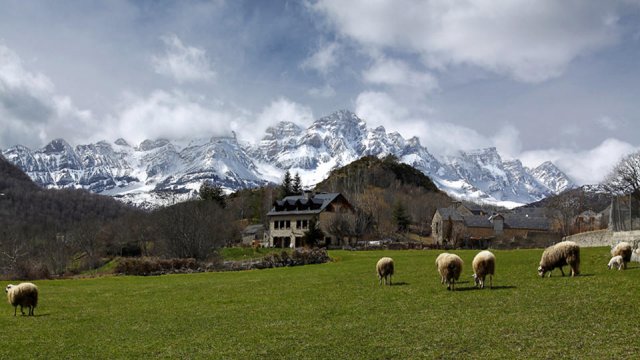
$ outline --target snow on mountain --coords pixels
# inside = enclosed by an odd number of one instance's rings
[[[525,167],[517,160],[504,161],[495,148],[464,152],[456,156],[437,160],[416,137],[406,139],[396,132],[387,133],[384,127],[369,129],[365,121],[348,111],[339,111],[319,119],[305,130],[292,122],[281,122],[267,129],[265,136],[256,144],[239,144],[235,137],[218,137],[180,142],[166,139],[146,140],[136,146],[131,146],[123,139],[73,147],[61,139],[56,139],[43,148],[34,151],[19,145],[2,151],[5,158],[20,167],[37,183],[45,187],[55,188],[74,187],[114,196],[123,201],[145,207],[170,204],[190,198],[204,181],[213,181],[229,191],[258,186],[271,182],[279,182],[285,170],[299,173],[305,186],[311,186],[325,178],[331,170],[344,166],[364,156],[371,155],[380,157],[393,156],[430,176],[441,189],[456,197],[476,201],[513,206],[537,201],[551,194],[558,193],[573,186],[567,176],[551,163],[547,162],[532,170]]]

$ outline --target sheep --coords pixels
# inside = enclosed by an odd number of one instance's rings
[[[624,261],[622,256],[620,255],[616,255],[611,258],[607,266],[608,266],[608,269],[612,269],[615,266],[618,270],[622,270],[624,267]]]
[[[446,252],[439,254],[435,261],[435,263],[438,270],[439,267],[439,261],[444,257],[450,254]],[[443,277],[441,273],[441,284],[444,284],[445,280],[444,275]]]
[[[382,285],[383,278],[386,285],[388,280],[388,284],[391,285],[391,277],[394,273],[394,260],[389,257],[383,257],[376,263],[376,270],[378,277],[379,281],[379,285]]]
[[[556,268],[560,268],[563,277],[564,275],[563,266],[568,265],[571,267],[571,277],[575,276],[579,274],[580,256],[580,247],[574,242],[568,241],[564,241],[546,248],[543,253],[538,270],[539,277],[544,277],[545,273],[549,272],[549,278],[551,275],[551,271]]]
[[[438,271],[443,281],[447,283],[447,290],[455,290],[455,283],[459,278],[462,271],[463,263],[462,259],[458,255],[452,254],[444,254],[438,257],[437,261],[437,265]]]
[[[495,255],[489,251],[485,250],[477,254],[472,261],[472,265],[474,273],[473,276],[476,286],[484,288],[485,279],[488,274],[490,277],[490,286],[492,289],[492,278],[494,274],[495,270]]]
[[[618,255],[622,256],[623,260],[623,269],[626,269],[626,264],[631,261],[632,253],[632,249],[631,245],[627,242],[619,242],[611,251],[611,255],[614,256],[618,256]]]
[[[6,287],[5,291],[7,295],[8,302],[14,307],[14,316],[16,316],[17,310],[17,306],[20,306],[22,315],[25,315],[22,307],[29,307],[28,315],[33,317],[35,308],[38,302],[38,290],[37,286],[31,283],[20,283],[22,284],[14,285],[10,284]]]

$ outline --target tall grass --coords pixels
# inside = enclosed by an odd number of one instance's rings
[[[470,264],[476,251],[456,251],[465,261],[462,282],[453,293],[440,284],[434,262],[438,251],[382,251],[360,252],[336,251],[329,254],[337,260],[329,264],[239,272],[207,273],[153,277],[110,277],[76,280],[39,281],[41,296],[35,317],[14,317],[12,308],[6,303],[0,310],[0,358],[95,358],[231,358],[235,359],[272,358],[308,359],[328,358],[353,359],[471,358],[634,358],[640,351],[637,311],[639,307],[640,266],[633,262],[627,271],[606,270],[609,254],[606,248],[582,248],[582,275],[576,278],[564,277],[556,270],[551,278],[537,278],[536,270],[542,250],[495,251],[498,266],[493,289],[473,289]],[[393,286],[378,286],[375,274],[375,263],[382,255],[395,258],[396,273]]]

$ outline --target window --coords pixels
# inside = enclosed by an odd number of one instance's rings
[[[278,221],[274,221],[273,224],[273,228],[275,229],[279,229],[279,223]]]
[[[291,227],[291,222],[290,220],[286,220],[285,223],[285,227],[286,229],[290,229]]]
[[[302,227],[302,222],[301,220],[297,220],[296,223],[296,229],[301,229]]]
[[[308,220],[302,220],[302,228],[304,229],[308,229]]]

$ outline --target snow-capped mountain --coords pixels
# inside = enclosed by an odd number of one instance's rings
[[[300,173],[305,185],[310,186],[324,179],[332,169],[344,166],[364,156],[371,155],[381,157],[391,155],[429,175],[441,189],[459,198],[513,206],[540,200],[549,195],[558,193],[573,186],[569,178],[549,161],[534,169],[528,169],[518,160],[504,161],[495,148],[464,152],[456,156],[437,160],[416,137],[406,139],[396,132],[388,133],[384,127],[369,129],[366,122],[349,111],[339,111],[315,121],[306,130],[291,122],[281,122],[267,129],[265,136],[256,144],[239,144],[235,136],[193,140],[189,142],[170,141],[166,139],[146,140],[136,146],[130,146],[123,138],[111,143],[102,141],[95,144],[72,146],[62,139],[54,140],[43,148],[34,151],[19,145],[2,151],[5,158],[20,167],[40,186],[52,188],[75,187],[118,197],[124,201],[145,206],[171,203],[193,196],[203,181],[213,181],[230,190],[259,186],[272,181],[277,182],[286,169]]]

